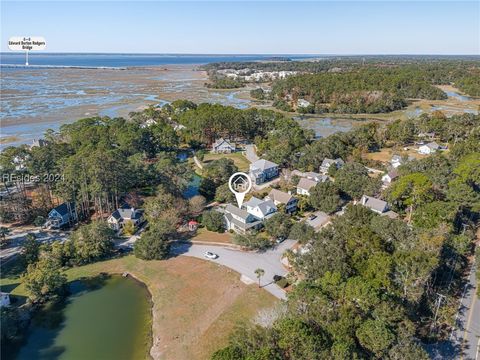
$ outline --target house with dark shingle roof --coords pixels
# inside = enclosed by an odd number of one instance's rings
[[[75,203],[71,202],[66,202],[51,210],[48,215],[47,221],[45,225],[48,228],[60,228],[71,225],[78,220],[77,213],[75,207]]]
[[[399,174],[398,173],[395,169],[393,169],[386,174],[382,176],[382,182],[386,185],[388,185],[398,178]]]
[[[116,210],[111,214],[107,220],[107,222],[112,229],[116,231],[121,230],[124,225],[127,221],[131,221],[136,229],[143,221],[143,210],[127,207],[123,207],[125,208],[120,208]]]

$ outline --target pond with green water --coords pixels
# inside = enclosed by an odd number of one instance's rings
[[[91,279],[86,279],[75,281],[70,284],[71,295],[63,303],[51,304],[34,315],[23,345],[13,357],[21,360],[42,359],[84,360],[89,359],[115,360],[144,359],[149,358],[149,351],[151,344],[151,306],[149,292],[143,285],[130,278],[125,278],[118,275],[112,276],[101,276]]]

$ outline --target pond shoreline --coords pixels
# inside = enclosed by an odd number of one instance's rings
[[[134,327],[128,327],[137,330],[129,336],[122,330],[124,344],[133,358],[155,359],[152,355],[153,345],[153,314],[154,305],[153,296],[147,284],[128,271],[128,276],[122,276],[121,272],[114,271],[110,272],[100,271],[95,274],[71,278],[68,282],[68,291],[63,297],[44,303],[26,303],[18,308],[24,321],[22,326],[21,335],[16,341],[11,343],[10,350],[1,353],[8,359],[23,359],[26,355],[29,359],[34,354],[39,354],[44,351],[50,351],[54,345],[60,340],[60,345],[54,346],[59,348],[76,350],[78,356],[78,344],[72,348],[69,342],[65,343],[65,335],[63,331],[67,326],[71,337],[72,324],[79,331],[77,319],[71,317],[72,304],[78,308],[78,301],[85,296],[92,296],[93,292],[97,293],[93,298],[100,299],[104,305],[99,308],[105,307],[105,293],[103,294],[103,299],[98,297],[97,291],[103,291],[104,286],[106,292],[112,294],[111,284],[124,284],[113,286],[118,295],[125,294],[124,290],[118,293],[118,289],[128,288],[136,294],[135,298],[144,303],[138,309],[132,306],[137,303],[122,302],[113,307],[119,316],[119,306],[127,306],[130,314],[126,317],[132,319],[132,314],[137,313]],[[100,345],[104,351],[112,346],[107,336],[104,348],[101,332],[93,342],[84,339],[84,346],[92,345],[95,349]],[[66,317],[53,327],[49,319],[58,318],[59,314]],[[106,318],[101,315],[98,327],[105,329]],[[38,346],[46,340],[51,341]],[[87,303],[83,299],[83,307]],[[146,290],[145,294],[139,288]],[[133,323],[123,322],[124,325]]]
[[[149,288],[147,284],[141,280],[136,276],[130,272],[126,272],[122,273],[104,273],[110,275],[119,275],[126,278],[130,278],[147,291],[148,295],[148,302],[150,307],[151,319],[151,323],[149,335],[150,345],[149,344],[150,349],[148,353],[150,359],[157,359],[154,355],[154,329],[153,324],[155,319],[154,306],[153,295]],[[128,276],[124,276],[125,273]]]

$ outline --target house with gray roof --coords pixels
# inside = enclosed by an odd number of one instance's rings
[[[302,195],[310,196],[310,192],[311,188],[312,188],[318,184],[316,181],[305,178],[301,178],[298,183],[297,186],[297,194]]]
[[[403,161],[402,157],[399,155],[393,155],[390,161],[391,164],[393,168],[396,168],[402,165]]]
[[[365,195],[363,195],[360,201],[360,204],[366,207],[367,207],[374,212],[381,215],[382,216],[387,216],[393,219],[398,218],[398,214],[395,212],[390,210],[389,207],[388,203],[380,199],[379,199]]]
[[[306,224],[310,225],[317,232],[330,223],[330,216],[324,212],[320,211],[316,211],[309,216],[306,221]]]
[[[382,176],[382,182],[387,186],[397,179],[399,175],[396,169],[394,169]]]
[[[419,147],[418,149],[418,153],[421,154],[428,155],[435,152],[440,149],[440,145],[435,142],[431,142],[429,143],[428,143]]]
[[[258,185],[269,181],[279,176],[279,169],[278,165],[270,161],[264,159],[260,159],[250,164],[250,176],[254,183]]]
[[[114,230],[118,231],[122,229],[126,222],[132,222],[136,229],[143,221],[143,210],[137,209],[133,207],[123,207],[125,208],[120,208],[116,210],[111,214],[107,220],[108,225]]]
[[[248,213],[252,215],[256,218],[262,221],[270,217],[277,212],[277,208],[272,200],[262,200],[253,196],[249,201],[245,202],[242,206]]]
[[[34,139],[32,142],[32,144],[30,146],[31,149],[35,147],[43,147],[49,144],[48,143],[46,140],[42,139]]]
[[[401,165],[405,163],[411,161],[416,159],[413,156],[409,155],[405,157],[400,156],[402,155],[394,154],[391,159],[390,162],[390,163],[393,168],[397,168]]]
[[[305,178],[318,182],[325,182],[329,180],[328,176],[319,173],[313,172],[305,172],[304,175]]]
[[[231,153],[236,151],[236,145],[227,140],[223,138],[219,138],[212,144],[212,148],[211,152],[214,153]]]
[[[373,211],[380,214],[386,212],[388,209],[388,203],[380,199],[365,195],[363,195],[360,201],[361,205],[362,205],[369,208]]]
[[[262,222],[254,216],[243,209],[241,209],[231,204],[227,204],[224,208],[219,208],[216,210],[224,214],[224,218],[225,228],[228,230],[232,230],[238,233],[243,234],[249,231],[254,229],[258,229],[262,226]]]
[[[320,172],[325,175],[326,174],[327,174],[330,167],[330,166],[334,165],[338,169],[339,169],[344,166],[345,162],[340,158],[335,159],[325,158],[322,162],[322,163],[320,167]]]
[[[297,209],[298,199],[291,195],[291,194],[281,191],[277,189],[272,189],[269,194],[265,197],[265,200],[272,200],[276,206],[280,205],[281,204],[285,206],[285,211],[288,213],[292,213],[296,211]]]

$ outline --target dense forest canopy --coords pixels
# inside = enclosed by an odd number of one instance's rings
[[[478,67],[479,56],[393,56],[364,55],[366,56],[320,56],[316,59],[307,58],[301,61],[270,61],[266,60],[262,61],[238,62],[222,62],[212,63],[201,66],[200,68],[208,71],[212,70],[233,69],[237,70],[246,69],[266,71],[301,71],[313,73],[327,71],[331,69],[349,69],[362,66],[366,64],[371,65],[385,65],[389,66],[413,64],[418,65],[427,64],[450,64],[454,67],[470,67],[472,64]]]
[[[248,74],[258,71],[298,71],[297,75],[275,80],[272,84],[272,92],[268,97],[274,101],[274,106],[282,110],[290,111],[296,108],[296,100],[301,99],[308,100],[312,105],[303,111],[320,113],[324,112],[345,113],[381,113],[394,111],[406,107],[408,99],[418,99],[437,100],[446,99],[446,94],[434,85],[454,85],[469,96],[480,96],[480,60],[476,57],[448,57],[440,58],[408,57],[352,57],[326,58],[316,61],[262,62],[236,63],[217,63],[207,65],[203,68],[208,71],[214,87],[241,87],[244,82],[241,78],[233,80],[223,76],[217,71],[228,69],[241,70]],[[261,94],[252,92],[252,96],[261,99],[266,98]]]
[[[311,102],[315,112],[326,111],[344,113],[370,113],[387,112],[403,108],[407,105],[406,99],[418,99],[437,100],[446,99],[447,95],[434,85],[449,84],[453,83],[469,95],[480,95],[480,87],[475,84],[480,84],[480,68],[462,69],[447,65],[437,65],[427,64],[423,66],[410,65],[390,67],[373,67],[369,66],[342,73],[332,73],[302,74],[275,81],[272,86],[272,98],[275,100],[291,102],[295,104],[297,100],[302,98]]]

